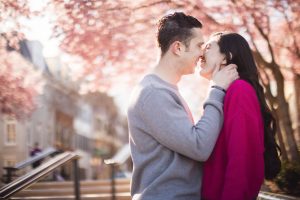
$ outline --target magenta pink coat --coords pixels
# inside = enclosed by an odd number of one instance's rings
[[[253,200],[258,194],[264,179],[264,130],[262,116],[260,109],[260,105],[254,88],[247,82],[243,80],[237,80],[228,88],[224,102],[224,124],[213,152],[209,159],[204,163],[202,186],[202,199],[207,200]]]

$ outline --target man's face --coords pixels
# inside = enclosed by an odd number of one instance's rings
[[[185,51],[182,55],[182,60],[183,64],[182,69],[182,73],[183,75],[187,74],[191,74],[194,73],[196,67],[200,57],[202,54],[202,45],[204,44],[204,40],[201,28],[193,28],[192,31],[193,35],[188,46],[185,47]]]

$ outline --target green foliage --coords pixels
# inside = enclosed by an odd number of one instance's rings
[[[300,162],[283,162],[282,165],[282,169],[275,180],[275,182],[278,186],[280,189],[289,194],[296,195],[300,195]]]

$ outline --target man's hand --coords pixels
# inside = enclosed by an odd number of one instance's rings
[[[213,85],[216,85],[226,90],[227,90],[231,83],[235,80],[239,78],[239,76],[237,70],[237,66],[234,64],[228,64],[230,65],[223,67],[220,71],[220,67],[217,67],[214,71],[212,77]]]

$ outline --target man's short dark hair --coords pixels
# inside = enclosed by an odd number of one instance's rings
[[[185,14],[181,12],[175,12],[175,13],[165,16],[159,21],[157,38],[159,46],[161,49],[161,55],[164,55],[174,41],[178,41],[182,42],[188,47],[193,34],[192,31],[193,28],[202,28],[202,25],[200,21],[193,17]]]

